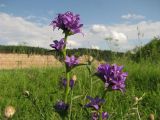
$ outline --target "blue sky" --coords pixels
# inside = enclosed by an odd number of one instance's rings
[[[55,14],[67,11],[72,11],[76,13],[80,14],[84,24],[95,24],[99,23],[104,24],[115,24],[125,22],[123,21],[125,20],[121,19],[121,15],[130,13],[143,15],[144,16],[149,20],[160,20],[160,12],[159,14],[160,9],[159,4],[160,6],[160,1],[158,0],[60,0],[62,1],[56,0],[0,0],[0,3],[6,5],[6,7],[0,9],[1,12],[4,12],[12,14],[19,16],[23,16],[23,17],[31,15],[44,17],[49,18],[53,18]],[[47,12],[51,12],[50,14]]]
[[[16,44],[16,37],[15,37],[17,33],[11,31],[11,29],[20,29],[15,32],[23,32],[25,27],[26,27],[26,31],[27,33],[30,27],[35,27],[33,33],[39,30],[45,32],[44,27],[48,25],[52,19],[56,16],[57,13],[62,13],[68,11],[72,11],[72,12],[80,14],[82,23],[84,24],[84,30],[88,36],[86,38],[76,37],[82,39],[86,39],[92,44],[96,45],[90,45],[102,49],[107,49],[102,42],[105,37],[110,36],[116,39],[120,39],[120,47],[126,44],[129,45],[127,49],[132,48],[140,43],[135,40],[138,36],[135,36],[137,26],[140,26],[141,32],[148,37],[143,37],[143,43],[148,42],[150,38],[154,37],[156,35],[160,35],[158,30],[160,19],[160,1],[158,0],[60,0],[4,0],[0,0],[0,8],[1,20],[4,20],[3,17],[8,20],[8,19],[12,20],[7,24],[14,24],[14,19],[20,27],[9,25],[5,26],[4,22],[0,24],[0,28],[5,28],[5,33],[9,33],[4,35],[4,30],[1,29],[0,34],[0,44]],[[82,44],[80,45],[76,45],[78,41],[72,41],[77,38],[73,37],[71,43],[73,47],[87,47]],[[56,33],[55,38],[51,35],[47,43],[52,39],[58,39],[60,33]],[[26,34],[27,39],[32,37],[34,34]],[[43,40],[41,40],[41,44],[36,44],[42,47],[48,47],[43,45]],[[9,38],[5,37],[6,35],[11,36],[15,39],[13,40]],[[98,34],[99,38],[95,38],[94,34]],[[30,23],[33,25],[26,26],[26,23]],[[23,42],[21,41],[17,37],[17,42]],[[22,29],[20,26],[25,26],[22,31]],[[93,38],[95,39],[93,41],[88,40]],[[22,20],[17,19],[18,16]],[[34,44],[28,43],[30,46]],[[133,32],[132,35],[129,31]],[[100,41],[96,40],[97,39],[101,39]],[[121,28],[125,28],[122,30],[121,32]],[[35,35],[34,36],[36,39]],[[25,37],[24,39],[25,42]]]

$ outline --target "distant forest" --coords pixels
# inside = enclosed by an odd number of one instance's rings
[[[62,56],[59,53],[54,50],[51,50],[43,48],[36,47],[24,46],[10,46],[0,45],[0,53],[11,53],[26,54],[31,55],[35,54],[44,55],[53,55],[59,57],[57,56]],[[86,55],[90,55],[99,60],[107,60],[112,59],[113,55],[120,56],[122,56],[124,53],[113,52],[104,50],[90,49],[83,48],[79,48],[77,49],[67,49],[67,54],[70,55],[74,54],[74,55],[78,57],[79,56]]]
[[[160,39],[159,37],[155,37],[157,38],[154,38],[147,44],[143,46],[138,47],[130,51],[128,51],[125,53],[119,52],[115,52],[107,50],[88,49],[84,48],[72,49],[68,49],[67,52],[68,55],[72,55],[73,54],[78,57],[79,56],[86,55],[90,55],[94,57],[95,59],[99,60],[103,60],[107,61],[112,60],[115,58],[120,57],[127,57],[132,60],[136,61],[140,61],[141,59],[145,60],[148,59],[154,61],[160,60]],[[53,55],[57,57],[61,56],[59,53],[54,50],[51,50],[43,48],[35,47],[25,46],[19,45],[21,46],[10,46],[0,45],[0,53],[16,53],[32,55],[34,54],[47,55]]]

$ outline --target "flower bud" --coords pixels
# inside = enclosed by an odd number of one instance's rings
[[[16,111],[14,107],[12,106],[7,106],[4,111],[4,114],[7,119],[12,118]]]
[[[91,56],[89,56],[89,62],[92,62],[93,61],[93,57]]]
[[[23,94],[27,97],[30,95],[29,91],[26,90],[26,92],[25,90]]]
[[[72,78],[72,80],[76,81],[77,80],[77,76],[75,75],[73,75]]]
[[[137,103],[139,99],[137,99],[139,98],[135,96],[133,99],[135,103]]]
[[[156,120],[154,118],[154,114],[150,114],[149,116],[149,120]]]
[[[57,111],[63,111],[63,112],[68,110],[69,106],[69,105],[62,101],[58,101],[55,105],[54,107],[56,110]]]

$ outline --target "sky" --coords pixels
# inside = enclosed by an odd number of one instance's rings
[[[69,37],[68,42],[68,48],[92,48],[106,50],[110,49],[118,51],[125,51],[130,50],[136,47],[147,43],[154,37],[160,36],[160,0],[0,0],[0,44],[7,45],[19,45],[23,44],[31,46],[50,48],[48,44],[51,44],[53,40],[59,40],[64,37],[61,30],[54,30],[53,32],[52,26],[49,26],[50,22],[56,17],[58,13],[63,13],[67,11],[71,11],[75,14],[80,14],[81,21],[84,25],[82,29],[84,36],[82,34],[78,34]],[[110,42],[104,39],[107,38],[113,38]]]

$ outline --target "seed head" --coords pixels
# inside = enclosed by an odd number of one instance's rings
[[[139,98],[135,96],[133,99],[135,103],[136,102],[137,103],[139,99]]]
[[[76,81],[77,80],[77,76],[75,75],[73,75],[72,78],[73,81]]]
[[[16,111],[14,107],[12,106],[7,106],[4,111],[4,113],[5,117],[9,119],[10,118],[12,118]]]
[[[149,120],[155,120],[154,115],[155,114],[150,114],[149,116]]]
[[[29,91],[25,90],[23,94],[24,94],[24,96],[28,97],[30,95]]]

